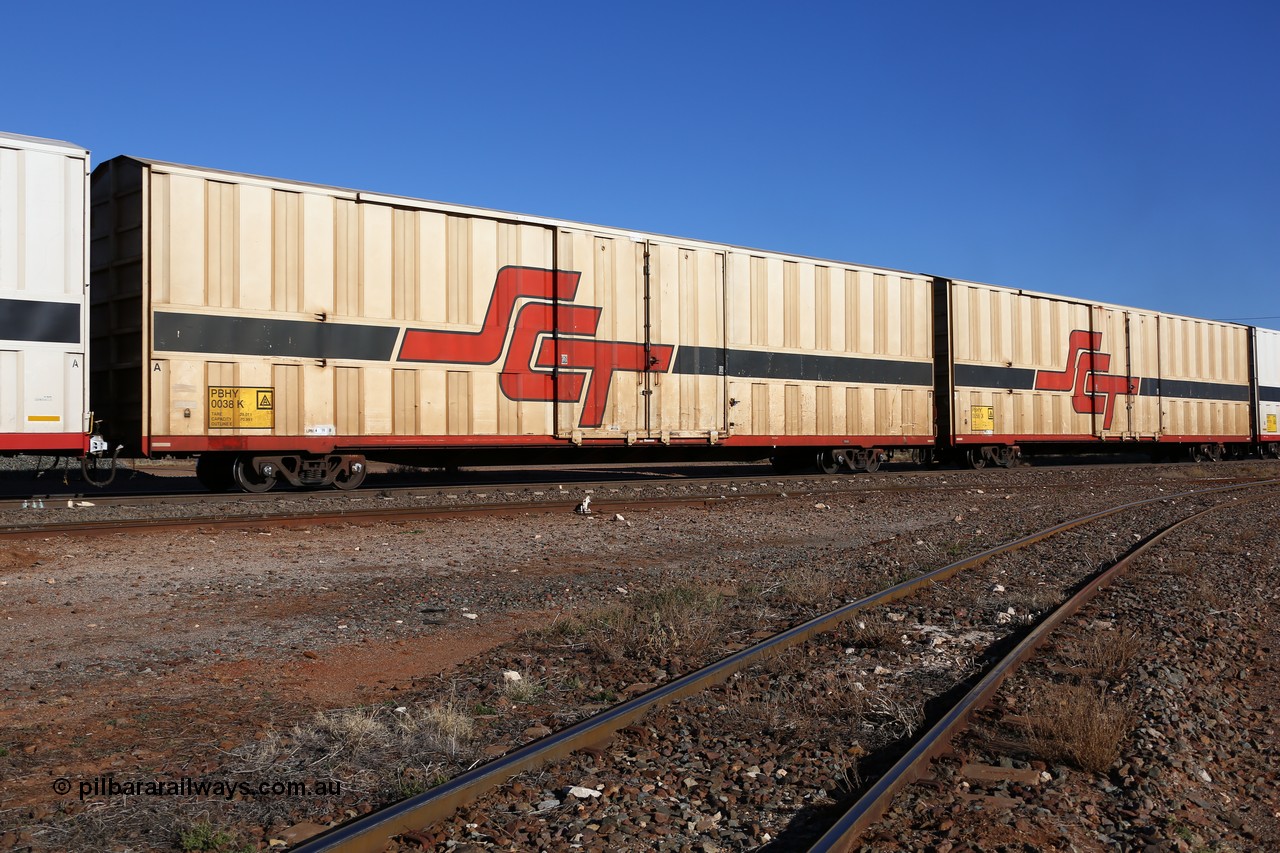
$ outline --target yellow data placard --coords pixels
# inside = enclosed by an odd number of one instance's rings
[[[1277,432],[1277,414],[1266,414],[1266,423],[1265,432]]]
[[[271,429],[274,425],[274,388],[222,386],[208,386],[208,428],[213,429]]]
[[[994,406],[971,406],[971,429],[975,432],[985,432],[990,433],[994,431]]]

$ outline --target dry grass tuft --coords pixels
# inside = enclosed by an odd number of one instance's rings
[[[344,789],[359,793],[398,793],[407,785],[421,788],[423,779],[435,779],[443,763],[431,758],[456,757],[470,747],[474,731],[474,719],[460,704],[450,701],[418,707],[393,708],[388,706],[346,709],[318,714],[308,722],[296,725],[287,731],[270,731],[262,739],[233,752],[234,772],[249,774],[269,773],[275,780],[329,778],[341,781]]]
[[[1114,683],[1123,678],[1142,654],[1143,649],[1140,634],[1136,631],[1129,632],[1117,631],[1105,631],[1091,634],[1082,640],[1079,650],[1071,654],[1080,666],[1102,678]]]
[[[898,647],[900,631],[894,624],[874,617],[862,620],[846,622],[842,627],[841,642],[855,648],[885,648]]]
[[[1085,685],[1060,685],[1034,698],[1028,711],[1029,747],[1048,761],[1066,761],[1088,772],[1104,772],[1120,758],[1120,743],[1136,725],[1137,717],[1131,710],[1098,689]]]
[[[518,677],[512,678],[505,675],[500,686],[501,694],[514,702],[530,702],[541,696],[545,691],[545,686],[542,682],[528,678],[521,673],[513,671]]]
[[[675,587],[641,596],[624,606],[605,611],[586,619],[577,638],[605,660],[614,661],[628,659],[661,663],[675,654],[683,658],[700,659],[718,652],[724,637],[730,632],[720,592],[706,588]]]

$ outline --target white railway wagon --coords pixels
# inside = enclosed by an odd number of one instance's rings
[[[1256,411],[1254,429],[1261,453],[1280,458],[1280,376],[1280,331],[1261,328],[1252,328]]]
[[[88,433],[86,348],[88,316],[87,201],[89,154],[84,148],[60,141],[0,133],[0,453],[82,454],[87,448]]]
[[[875,468],[886,449],[933,445],[932,279],[924,276],[567,222],[122,157],[101,164],[93,175],[95,335],[101,367],[94,384],[108,432],[142,454],[200,454],[200,478],[212,487],[270,488],[277,480],[353,487],[363,478],[364,457],[438,464],[507,461],[784,456],[829,467]]]
[[[963,281],[938,282],[939,330],[946,335],[951,360],[943,421],[949,425],[948,440],[974,463],[1010,464],[1024,447],[1096,446],[1115,449],[1118,443],[1184,445],[1195,458],[1217,458],[1226,448],[1241,449],[1251,441],[1248,327]]]

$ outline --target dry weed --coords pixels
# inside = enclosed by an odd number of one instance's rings
[[[846,622],[842,628],[842,643],[855,648],[883,648],[898,647],[900,630],[889,622],[872,617],[864,620]]]
[[[509,676],[505,673],[500,688],[501,693],[513,702],[530,702],[542,695],[545,691],[545,685],[538,681],[532,680],[520,673],[512,670],[513,675]]]
[[[1138,632],[1104,631],[1088,635],[1081,643],[1079,650],[1072,655],[1080,666],[1102,678],[1115,683],[1125,676],[1142,653],[1142,643]]]
[[[1136,716],[1132,711],[1100,690],[1086,685],[1059,685],[1034,698],[1028,711],[1029,746],[1047,760],[1068,762],[1088,772],[1104,772],[1120,758],[1120,743],[1136,725]]]
[[[1033,615],[1037,615],[1057,606],[1062,599],[1061,593],[1044,585],[1038,585],[1034,588],[1029,590],[1016,589],[1011,590],[1003,597],[1005,606],[1013,606],[1019,611]]]
[[[358,792],[398,791],[405,783],[405,778],[435,778],[439,765],[431,761],[431,755],[456,757],[470,746],[474,727],[473,717],[453,700],[421,707],[377,707],[345,709],[322,713],[286,731],[270,731],[262,739],[233,752],[233,772],[249,774],[269,773],[275,778],[286,780],[293,776],[313,779],[323,775],[342,782],[343,788]]]
[[[600,613],[585,623],[580,639],[605,660],[631,659],[645,661],[662,661],[674,654],[688,658],[700,659],[716,652],[729,631],[720,594],[714,590],[688,587],[676,587],[639,597],[628,605]]]

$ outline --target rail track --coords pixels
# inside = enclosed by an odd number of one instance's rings
[[[639,467],[534,467],[527,469],[468,469],[458,472],[372,473],[362,488],[351,492],[329,489],[314,490],[283,488],[267,493],[211,492],[199,485],[193,474],[175,468],[161,476],[147,476],[143,485],[129,489],[67,489],[37,488],[12,471],[0,478],[0,510],[33,508],[37,505],[52,508],[87,502],[97,506],[135,506],[188,503],[271,502],[282,500],[357,501],[384,495],[429,495],[460,491],[519,492],[564,487],[576,490],[633,487],[657,484],[719,482],[729,485],[761,482],[826,484],[828,488],[890,490],[915,488],[910,481],[951,477],[962,480],[1012,476],[1009,470],[893,465],[869,476],[825,475],[809,472],[780,474],[767,465],[745,463],[737,465],[674,465]],[[1134,482],[1189,469],[1184,463],[1136,463],[1109,461],[1091,463],[1017,467],[1012,473],[1065,474],[1123,470],[1137,473]],[[1223,471],[1219,477],[1241,479],[1245,476]],[[949,488],[964,487],[953,482]]]
[[[422,838],[418,831],[447,819],[456,810],[506,782],[511,777],[582,750],[593,749],[655,710],[733,679],[748,669],[844,624],[878,606],[920,594],[972,568],[1097,521],[1128,511],[1199,500],[1253,487],[1276,485],[1277,480],[1226,485],[1135,501],[1077,518],[957,561],[844,606],[739,651],[715,663],[511,752],[422,794],[385,807],[365,817],[337,827],[295,848],[306,853],[384,850],[388,840],[399,835]],[[1080,592],[1024,637],[1006,661],[986,667],[982,682],[969,691],[961,705],[940,715],[938,725],[911,747],[899,746],[903,757],[869,789],[864,797],[819,840],[819,849],[845,849],[892,796],[944,744],[974,706],[991,693],[1019,658],[1025,657],[1048,632],[1127,565],[1141,550],[1149,547],[1176,525],[1166,524],[1163,532],[1152,534],[1102,574],[1088,578]]]
[[[15,539],[68,535],[118,535],[133,532],[219,528],[245,528],[343,523],[353,524],[535,512],[569,512],[589,496],[594,513],[624,512],[640,508],[710,505],[738,501],[774,499],[791,494],[814,496],[859,494],[868,495],[920,491],[961,492],[975,488],[982,473],[959,470],[933,474],[929,481],[887,482],[882,480],[759,473],[724,477],[723,470],[705,478],[684,474],[667,478],[529,482],[466,483],[431,486],[412,485],[365,489],[354,493],[305,491],[259,494],[195,493],[187,492],[98,497],[91,500],[37,496],[0,500],[0,538]],[[993,486],[984,480],[980,483],[990,489],[1045,490],[1079,487],[1075,481],[1009,482]],[[1107,483],[1111,488],[1172,483],[1156,475]],[[1225,475],[1196,482],[1230,485],[1259,482],[1259,476]],[[1150,466],[1132,466],[1137,472],[1150,471]],[[683,490],[679,495],[664,494],[669,490]],[[124,511],[135,511],[135,515],[120,517]]]

